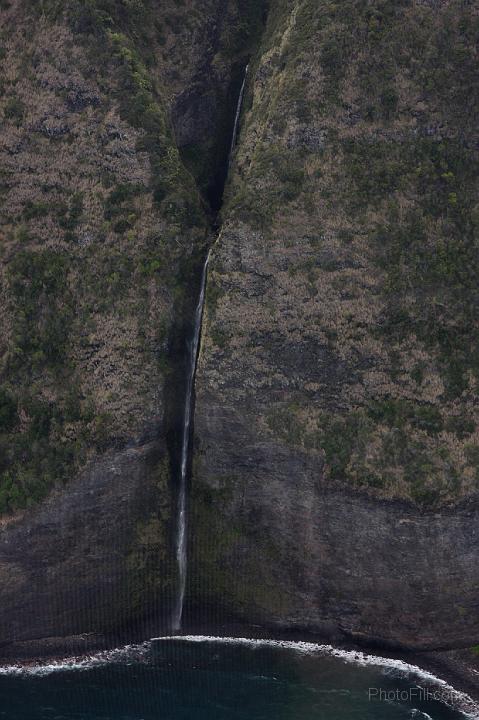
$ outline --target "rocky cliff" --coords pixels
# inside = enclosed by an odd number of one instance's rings
[[[260,50],[251,62],[240,143],[225,198],[222,229],[212,255],[197,388],[191,543],[194,555],[190,601],[263,624],[317,630],[405,646],[432,647],[469,643],[478,634],[477,519],[478,446],[477,145],[477,9],[463,2],[348,2],[273,2]]]
[[[262,24],[261,6],[251,2],[155,2],[147,0],[73,0],[69,2],[12,0],[0,3],[0,291],[1,297],[0,344],[0,643],[37,637],[108,630],[150,614],[166,618],[177,581],[172,540],[175,524],[175,455],[184,389],[184,360],[202,264],[224,180],[238,84],[246,56]]]
[[[0,305],[0,642],[114,630],[153,616],[155,627],[164,627],[177,584],[172,537],[175,525],[177,462],[187,343],[206,246],[213,244],[198,373],[190,504],[188,616],[325,632],[334,637],[351,636],[387,644],[427,647],[467,645],[477,639],[476,490],[479,458],[477,320],[477,9],[468,2],[260,0],[118,0],[25,1],[0,1]],[[238,95],[247,61],[249,65],[238,143],[228,177],[228,153]]]

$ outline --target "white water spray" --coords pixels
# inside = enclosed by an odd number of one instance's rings
[[[208,264],[210,255],[208,251],[203,268],[199,295],[195,313],[193,335],[188,344],[188,368],[184,412],[181,451],[180,478],[178,505],[178,521],[176,543],[176,556],[177,560],[179,589],[173,619],[173,630],[178,631],[181,625],[186,584],[187,564],[187,475],[191,433],[191,422],[193,393],[204,304]]]
[[[239,121],[241,113],[248,71],[250,65],[246,65],[245,72],[239,96],[237,105],[234,125],[231,142],[229,155],[228,160],[228,169],[230,168],[233,154],[236,144],[238,132]]]
[[[178,518],[176,544],[176,553],[178,572],[178,593],[172,621],[173,631],[178,631],[181,627],[186,586],[187,568],[187,475],[191,436],[192,402],[203,313],[208,266],[210,255],[208,251],[203,268],[199,296],[196,308],[193,337],[188,344],[188,368],[182,433],[180,475],[178,506]],[[239,123],[247,76],[249,66],[247,64],[238,100],[228,162],[229,168],[236,143]]]
[[[30,676],[43,677],[59,672],[71,672],[86,671],[114,664],[134,665],[139,664],[149,664],[153,661],[151,652],[157,643],[166,642],[178,642],[208,644],[218,644],[256,648],[268,647],[295,652],[303,655],[323,657],[335,657],[346,663],[362,667],[375,666],[381,668],[386,676],[399,675],[410,680],[419,686],[439,690],[447,705],[460,711],[467,720],[479,720],[479,706],[469,695],[454,688],[442,679],[425,670],[401,660],[371,655],[361,651],[341,649],[328,645],[309,642],[272,639],[261,639],[234,637],[195,636],[167,636],[152,639],[139,645],[130,645],[85,656],[65,658],[37,664],[33,663],[0,666],[0,676],[26,677]]]

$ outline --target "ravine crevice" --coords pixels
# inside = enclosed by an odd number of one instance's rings
[[[240,120],[248,66],[254,48],[258,43],[266,20],[265,3],[244,2],[249,14],[249,31],[242,40],[235,38],[236,50],[228,71],[221,73],[215,68],[214,59],[221,49],[220,45],[228,31],[215,28],[213,45],[191,86],[181,93],[172,107],[171,120],[176,142],[183,164],[193,177],[203,202],[209,227],[204,243],[190,258],[184,260],[181,270],[183,292],[177,300],[174,314],[175,320],[171,331],[169,349],[171,372],[165,383],[167,439],[170,456],[171,475],[175,490],[176,528],[172,528],[177,559],[177,577],[178,597],[172,617],[172,631],[180,630],[186,589],[187,572],[188,500],[191,475],[191,451],[194,423],[195,393],[194,387],[197,356],[201,339],[201,328],[209,252],[213,239],[219,232],[219,217],[232,154],[240,132]],[[260,9],[260,24],[251,21]]]

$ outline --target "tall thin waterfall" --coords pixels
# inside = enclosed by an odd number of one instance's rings
[[[231,164],[232,157],[235,147],[237,138],[239,121],[241,112],[247,77],[249,67],[249,63],[246,67],[243,80],[239,96],[237,105],[234,125],[231,142],[229,155],[228,160],[228,170]]]
[[[181,628],[187,573],[187,474],[190,449],[192,410],[193,395],[197,361],[205,296],[207,273],[210,254],[208,253],[206,257],[202,272],[200,291],[195,313],[194,331],[191,339],[188,344],[188,368],[184,410],[181,449],[180,482],[179,488],[177,533],[176,542],[176,553],[179,581],[179,588],[172,622],[173,630],[177,631]],[[236,142],[240,117],[248,70],[247,65],[238,100],[228,162],[229,168]]]
[[[178,521],[176,543],[176,552],[179,580],[179,589],[173,619],[173,630],[180,630],[181,624],[186,584],[187,562],[187,476],[191,432],[191,422],[193,393],[204,304],[208,264],[210,256],[208,252],[203,266],[199,296],[196,308],[194,322],[194,331],[192,337],[188,343],[188,368],[183,423],[181,450],[180,479],[178,507]]]

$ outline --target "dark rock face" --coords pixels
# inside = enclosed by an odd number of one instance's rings
[[[350,0],[340,4],[274,4],[259,55],[251,63],[239,143],[222,213],[225,222],[211,256],[201,351],[197,375],[189,601],[196,611],[203,606],[208,617],[236,618],[272,628],[293,628],[407,648],[435,648],[473,645],[479,637],[478,513],[479,441],[476,367],[471,365],[479,335],[477,293],[467,276],[477,257],[469,230],[477,209],[477,166],[465,149],[477,141],[471,101],[471,38],[461,29],[471,9],[456,3],[373,5],[363,11]],[[453,48],[442,43],[446,26],[467,49],[455,74]],[[441,53],[448,55],[447,83],[434,84]],[[446,244],[452,251],[447,267],[436,262]],[[461,187],[456,195],[441,184],[455,178]],[[419,38],[414,29],[421,22],[429,30]],[[425,167],[444,167],[425,178]],[[440,134],[429,134],[429,127],[441,127]]]
[[[227,165],[237,100],[247,59],[251,51],[252,38],[261,28],[261,21],[257,21],[256,14],[263,2],[257,2],[257,8],[233,0],[229,2],[216,2],[216,8],[211,11],[213,19],[205,29],[203,41],[204,52],[188,84],[176,97],[172,105],[171,116],[176,142],[186,167],[191,171],[204,198],[215,216],[221,207],[223,190],[227,174]],[[256,20],[259,27],[245,29]],[[237,31],[243,33],[242,42],[238,42]]]
[[[479,538],[476,528],[478,508],[477,499],[457,508],[434,514],[424,514],[408,502],[380,500],[339,488],[328,488],[322,480],[321,459],[316,463],[279,445],[261,443],[240,429],[235,411],[209,407],[209,417],[196,427],[205,447],[197,466],[199,477],[208,467],[208,485],[197,487],[194,497],[200,506],[194,512],[192,602],[222,607],[221,618],[232,616],[275,629],[295,629],[321,633],[333,639],[348,637],[383,646],[423,649],[468,646],[478,632],[477,604],[478,600],[477,569]],[[236,432],[226,435],[221,457],[215,448],[217,428],[235,427]],[[221,588],[221,596],[216,597],[216,588]]]
[[[468,646],[479,631],[477,609],[478,598],[477,567],[479,536],[476,529],[478,510],[477,498],[437,513],[422,513],[411,503],[395,500],[381,500],[324,483],[321,456],[314,461],[307,455],[258,438],[251,430],[254,420],[244,423],[238,409],[215,403],[208,393],[200,398],[208,413],[197,417],[196,433],[202,441],[196,462],[192,538],[191,601],[197,606],[221,607],[220,619],[231,617],[277,629],[295,629],[324,634],[332,638],[349,637],[369,643],[419,649]],[[219,432],[223,440],[219,449],[217,439]]]
[[[250,34],[241,2],[216,0],[158,3],[146,0],[125,7],[123,3],[47,3],[38,8],[23,0],[15,0],[0,7],[0,23],[8,36],[0,54],[0,76],[16,78],[14,83],[0,83],[1,155],[4,168],[0,173],[0,326],[0,644],[83,633],[104,633],[154,615],[158,626],[167,619],[177,580],[172,540],[175,522],[174,454],[182,430],[176,424],[182,408],[185,348],[196,301],[196,271],[202,264],[210,230],[210,213],[203,196],[224,165],[230,135],[232,91],[238,68],[243,66]],[[31,73],[23,73],[23,59],[35,55]],[[185,145],[192,151],[190,159],[179,156]]]
[[[76,478],[65,488],[54,493],[40,507],[9,523],[0,529],[0,644],[37,638],[72,635],[84,632],[108,632],[131,620],[132,615],[141,618],[154,611],[159,626],[168,619],[168,598],[174,583],[173,551],[170,544],[171,502],[167,462],[153,442],[106,457]]]
[[[188,606],[190,618],[236,619],[276,629],[298,629],[394,646],[429,648],[469,645],[478,640],[477,489],[479,458],[477,251],[477,173],[471,151],[478,147],[473,81],[477,70],[472,6],[459,0],[439,2],[271,2],[267,28],[262,26],[265,3],[215,0],[134,4],[142,13],[96,14],[91,2],[75,21],[46,8],[39,23],[26,0],[15,0],[0,11],[11,33],[0,61],[11,81],[0,98],[5,175],[1,181],[0,497],[0,530],[0,643],[12,658],[12,644],[50,637],[49,648],[61,647],[57,637],[113,631],[153,615],[159,631],[167,621],[177,581],[172,539],[175,501],[169,449],[177,447],[185,339],[196,299],[194,277],[222,197],[232,120],[246,62],[250,63],[239,136],[221,215],[223,226],[211,259],[203,337],[197,381],[190,534]],[[34,52],[34,72],[21,77]]]

